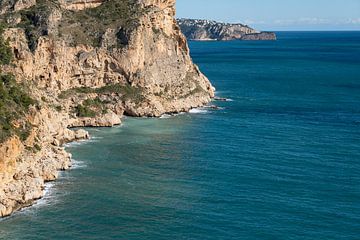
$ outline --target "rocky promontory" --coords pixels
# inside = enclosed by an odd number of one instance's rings
[[[224,23],[213,21],[206,20],[188,19],[178,19],[177,21],[182,31],[188,40],[205,41],[209,41],[214,40],[218,41],[237,40],[276,40],[276,34],[272,32],[261,32],[254,29],[246,25],[240,24],[236,24]]]
[[[0,63],[1,67],[0,76],[0,216],[6,216],[42,197],[45,182],[56,180],[59,170],[65,170],[71,167],[71,157],[62,146],[64,143],[89,138],[87,132],[82,130],[74,131],[71,127],[85,127],[89,126],[108,127],[119,124],[124,115],[158,117],[165,113],[173,113],[185,111],[207,104],[214,96],[214,89],[208,80],[193,63],[190,57],[187,42],[175,19],[175,0],[8,0],[0,2]]]

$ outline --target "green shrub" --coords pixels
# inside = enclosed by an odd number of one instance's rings
[[[137,1],[133,0],[111,0],[105,2],[97,8],[91,8],[80,11],[65,11],[60,24],[59,35],[65,36],[66,35],[71,36],[72,42],[74,45],[83,44],[92,45],[96,47],[99,47],[101,43],[101,39],[105,31],[110,28],[115,29],[125,29],[130,30],[135,28],[138,24],[139,14],[141,14],[137,5]],[[122,43],[120,38],[119,47],[121,47]]]
[[[42,149],[40,145],[36,144],[35,143],[34,148],[37,152],[41,151],[41,149]]]
[[[30,124],[23,120],[25,116],[29,109],[30,105],[35,105],[36,101],[31,98],[26,92],[26,88],[22,85],[16,82],[13,76],[11,75],[0,74],[0,142],[4,141],[11,136],[15,134],[19,136],[24,141],[29,135],[31,128]],[[13,125],[13,121],[21,122],[21,126],[16,129]]]
[[[27,9],[19,11],[21,17],[21,21],[16,27],[24,28],[28,43],[29,49],[34,52],[38,43],[38,39],[42,36],[48,35],[48,18],[51,13],[51,9],[55,8],[59,8],[59,4],[57,1],[49,0],[37,0],[35,5]]]
[[[3,36],[4,30],[4,24],[0,24],[0,65],[6,65],[10,63],[12,59],[12,52],[9,46],[9,42],[4,40]]]
[[[96,112],[91,109],[87,106],[84,106],[80,104],[77,107],[76,105],[75,112],[78,117],[95,117],[97,115]]]
[[[101,101],[98,97],[94,99],[87,99],[77,106],[76,105],[75,112],[78,117],[94,117],[100,114],[105,114],[107,111],[105,104],[105,102]]]
[[[143,93],[143,89],[139,87],[134,87],[129,84],[122,85],[120,84],[114,84],[110,85],[107,85],[103,87],[99,88],[90,88],[86,87],[78,88],[74,88],[64,91],[60,93],[59,98],[64,99],[68,98],[77,94],[83,94],[96,93],[100,95],[117,94],[121,99],[126,100],[131,100],[137,103],[142,101],[144,98],[142,94]]]
[[[94,89],[87,87],[77,87],[79,88],[74,88],[61,92],[58,97],[61,99],[65,99],[75,95],[78,94],[83,94],[94,93],[95,91]]]
[[[30,124],[24,120],[24,118],[29,109],[30,105],[33,105],[37,103],[27,94],[26,87],[18,83],[17,83],[14,76],[10,74],[4,74],[0,72],[0,143],[12,136],[15,135],[19,136],[23,141],[29,136],[31,128]],[[4,40],[3,35],[4,29],[4,25],[0,23],[0,65],[6,65],[10,63],[12,58],[12,52],[7,41]],[[13,123],[15,120],[19,126],[15,127]]]
[[[61,112],[62,111],[62,107],[60,105],[56,105],[58,106],[55,106],[56,111]]]
[[[5,74],[0,71],[0,143],[5,142],[10,136],[17,135],[22,140],[26,140],[29,136],[32,127],[30,123],[26,121],[25,117],[31,105],[35,105],[36,101],[31,98],[28,93],[30,91],[22,84],[17,83],[15,77],[10,74]],[[13,57],[12,54],[12,50],[9,45],[8,41],[4,39],[3,35],[5,27],[4,23],[0,21],[0,66],[6,65],[10,64]]]
[[[134,87],[129,84],[124,85],[118,84],[114,84],[112,85],[108,85],[98,89],[96,89],[96,93],[101,94],[110,94],[115,93],[119,95],[120,95],[123,100],[131,100],[136,103],[138,103],[145,99],[144,98],[142,94],[143,91],[144,90],[138,87]]]

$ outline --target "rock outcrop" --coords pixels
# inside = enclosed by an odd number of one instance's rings
[[[121,116],[123,115],[120,116],[109,110],[109,112],[98,117],[89,117],[79,118],[73,119],[73,122],[68,126],[70,127],[74,126],[75,127],[112,127],[116,125],[120,125],[121,123]]]
[[[206,20],[184,19],[178,19],[178,23],[182,31],[189,40],[205,41],[218,40],[216,41],[237,40],[276,40],[276,34],[271,32],[260,32],[246,25],[240,24],[232,24]]]
[[[268,40],[269,41],[276,40],[276,34],[272,32],[263,32],[259,33],[249,34],[244,35],[241,39],[242,40],[254,41],[255,40],[259,41],[264,41]]]
[[[68,10],[79,11],[90,8],[94,8],[99,7],[103,2],[104,4],[105,0],[80,0],[74,1],[64,0],[60,0],[60,2],[64,8],[65,8]]]
[[[185,111],[208,103],[214,96],[214,89],[208,80],[192,62],[186,40],[175,20],[175,0],[40,0],[9,0],[0,2],[0,19],[8,25],[3,35],[8,41],[14,56],[13,63],[2,68],[2,71],[13,74],[19,83],[28,86],[30,94],[36,101],[24,118],[32,127],[28,137],[21,141],[17,135],[0,144],[0,216],[6,216],[43,196],[44,182],[56,179],[59,170],[68,169],[71,165],[70,155],[61,147],[64,143],[89,138],[88,132],[82,130],[74,131],[68,127],[109,126],[120,124],[123,114],[135,116],[159,116],[163,114]]]

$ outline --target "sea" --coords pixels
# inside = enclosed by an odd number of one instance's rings
[[[360,238],[360,32],[278,32],[278,41],[190,42],[191,56],[216,87],[218,96],[228,100],[211,102],[219,109],[205,108],[194,109],[190,112],[174,116],[166,115],[159,119],[151,118],[125,118],[122,126],[111,128],[89,128],[92,140],[66,145],[74,159],[74,166],[72,170],[61,173],[59,180],[48,184],[45,197],[34,205],[0,221],[0,239],[8,240],[17,239],[31,240],[40,239],[124,239],[175,240],[179,239],[214,240],[230,239],[353,240]]]

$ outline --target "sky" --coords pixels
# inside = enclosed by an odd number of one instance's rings
[[[360,30],[360,0],[177,0],[177,17],[182,18],[187,18],[206,19],[234,23],[244,23],[260,30],[278,31],[299,30],[297,31],[308,30]]]

